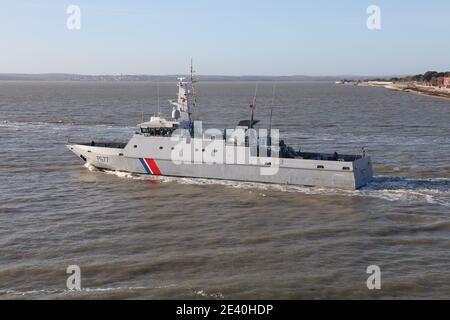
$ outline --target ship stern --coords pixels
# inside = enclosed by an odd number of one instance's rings
[[[355,189],[359,189],[367,185],[371,182],[373,181],[373,171],[372,162],[370,157],[367,156],[362,158],[355,161],[353,165],[354,173]]]

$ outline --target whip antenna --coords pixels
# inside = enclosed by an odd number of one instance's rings
[[[157,116],[160,116],[161,112],[160,114],[160,91],[159,82],[157,82]]]
[[[259,83],[256,83],[255,91],[253,101],[250,105],[251,113],[251,118],[249,128],[252,129],[253,127],[254,118],[254,114],[256,110],[256,103],[258,88]]]
[[[272,121],[273,116],[273,112],[275,96],[277,84],[276,81],[273,86],[272,98],[271,105],[270,117],[269,130],[269,138],[271,139]],[[271,141],[270,142],[271,144]]]

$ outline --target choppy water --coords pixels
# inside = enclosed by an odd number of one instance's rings
[[[129,139],[141,117],[141,112],[153,113],[156,103],[156,85],[147,83],[50,83],[0,82],[0,298],[192,298],[196,299],[269,298],[281,299],[308,298],[450,298],[450,105],[448,101],[373,88],[342,86],[324,83],[295,83],[278,85],[274,125],[282,131],[287,142],[312,151],[358,152],[363,145],[372,156],[375,163],[376,178],[373,184],[359,191],[347,191],[249,183],[139,176],[98,172],[85,166],[63,146],[69,140]],[[254,93],[254,84],[203,84],[199,86],[201,116],[208,127],[231,127],[248,116],[248,104]],[[71,292],[66,289],[66,267],[75,264],[81,266],[83,291]],[[382,291],[369,291],[366,286],[368,265],[380,265],[382,272]],[[267,84],[260,86],[258,117],[267,121],[272,87]],[[172,98],[177,89],[172,84],[161,86],[161,101]]]

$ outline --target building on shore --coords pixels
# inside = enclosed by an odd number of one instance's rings
[[[450,76],[448,77],[444,77],[443,80],[443,86],[447,88],[450,88]]]
[[[440,76],[442,77],[438,77],[432,78],[429,82],[425,82],[425,85],[442,88],[442,87],[446,88],[450,87],[450,77],[444,76]]]

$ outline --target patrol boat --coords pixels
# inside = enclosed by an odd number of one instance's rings
[[[178,78],[178,97],[176,101],[170,100],[172,111],[170,118],[165,118],[158,114],[153,115],[149,120],[138,125],[139,129],[127,143],[93,141],[88,143],[67,144],[68,148],[83,161],[98,169],[149,175],[240,181],[348,189],[358,189],[369,183],[373,177],[371,158],[363,152],[357,155],[332,154],[296,151],[285,144],[271,128],[257,130],[253,127],[259,122],[253,119],[255,100],[251,106],[252,110],[250,119],[239,122],[238,127],[231,129],[202,131],[200,121],[196,120],[196,106],[195,81],[191,66],[191,76],[188,82],[183,78]]]

